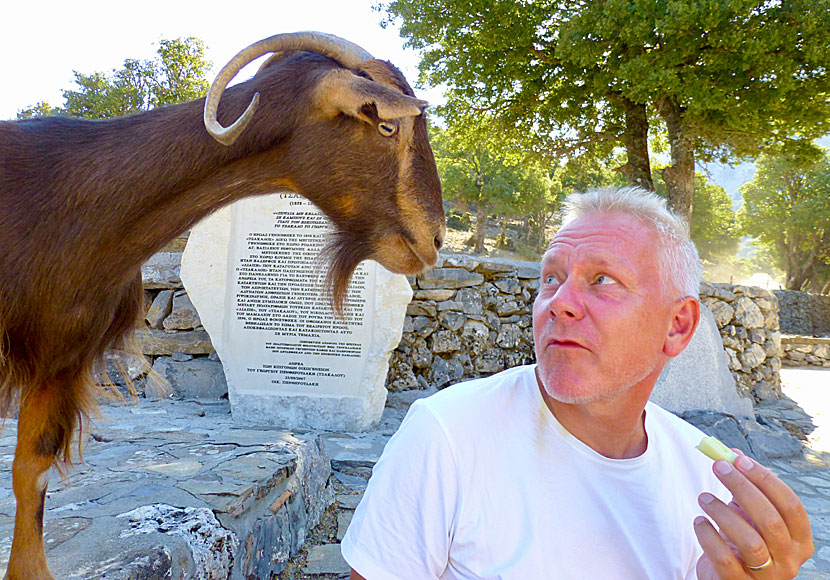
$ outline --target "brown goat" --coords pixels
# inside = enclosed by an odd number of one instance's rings
[[[102,121],[50,118],[0,123],[0,412],[19,404],[18,443],[13,466],[13,488],[18,503],[7,580],[51,580],[43,550],[42,527],[48,471],[56,460],[68,461],[72,435],[94,408],[95,393],[89,373],[105,349],[120,346],[132,333],[142,313],[141,264],[170,240],[218,208],[243,197],[283,190],[298,192],[314,202],[335,224],[329,276],[335,303],[341,305],[354,268],[363,260],[371,258],[393,271],[412,275],[435,263],[445,230],[439,179],[428,140],[423,101],[418,101],[401,73],[389,63],[376,60],[354,45],[316,32],[276,36],[249,47],[223,69],[206,99],[162,108],[128,117]],[[247,61],[270,52],[276,53],[253,79],[223,91],[226,84]],[[238,118],[251,100],[256,101],[240,122],[225,130],[216,120]]]

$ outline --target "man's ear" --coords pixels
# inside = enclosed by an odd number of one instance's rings
[[[685,297],[673,306],[672,311],[673,315],[671,323],[663,349],[664,354],[669,357],[674,357],[680,354],[686,347],[691,340],[698,325],[700,318],[700,306],[698,300],[692,297]]]

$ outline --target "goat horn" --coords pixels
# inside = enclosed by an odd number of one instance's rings
[[[355,68],[363,61],[373,59],[372,55],[357,45],[339,37],[319,32],[300,32],[298,33],[280,34],[264,39],[249,46],[241,51],[221,69],[209,90],[205,101],[204,120],[208,133],[219,142],[225,145],[231,145],[243,131],[255,113],[259,100],[259,93],[256,93],[251,102],[241,117],[226,129],[217,120],[218,105],[226,86],[244,66],[264,54],[292,50],[300,50],[314,52],[333,58],[348,68]]]

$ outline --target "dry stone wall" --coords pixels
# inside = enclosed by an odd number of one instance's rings
[[[781,336],[778,319],[778,303],[774,294],[761,288],[726,284],[711,284],[703,281],[700,290],[701,303],[708,307],[715,319],[729,360],[729,367],[735,377],[738,390],[742,396],[752,396],[756,401],[779,398],[781,393],[779,372],[781,367]]]
[[[774,291],[780,303],[780,321],[782,333],[782,359],[785,364],[830,367],[830,296],[813,294],[789,290]]]
[[[830,336],[830,295],[817,295],[804,292],[788,290],[778,290],[774,292],[779,302],[780,310],[780,325],[782,333],[786,335],[817,336]]]
[[[98,375],[98,383],[111,384],[119,388],[126,382],[125,373],[118,370],[126,368],[134,388],[141,394],[146,388],[155,393],[166,391],[182,398],[220,399],[227,396],[227,387],[223,369],[208,335],[201,323],[199,316],[182,286],[180,276],[181,246],[171,251],[159,252],[141,268],[145,291],[145,314],[143,323],[135,334],[139,348],[147,360],[141,365],[129,353],[108,353],[106,375]]]
[[[391,391],[419,388],[440,388],[452,382],[495,373],[505,368],[534,361],[531,311],[537,290],[540,271],[538,263],[453,255],[446,255],[432,271],[411,279],[414,295],[408,309],[401,343],[392,356],[387,383]],[[779,371],[781,366],[777,299],[769,292],[758,288],[705,283],[701,284],[701,301],[713,312],[739,392],[758,400],[778,397],[780,393]]]
[[[826,367],[830,367],[830,337],[818,337],[804,336],[784,335],[781,340],[782,346],[782,355],[784,364],[800,366],[804,365]]]
[[[493,374],[506,368],[534,361],[531,308],[538,287],[539,267],[534,263],[495,259],[481,259],[460,255],[444,255],[434,269],[411,280],[414,296],[407,310],[401,343],[391,356],[387,385],[391,391],[425,388],[440,388],[463,379]]]
[[[411,279],[413,298],[407,309],[402,340],[391,356],[386,386],[392,391],[440,388],[461,380],[489,375],[509,367],[534,362],[531,307],[539,286],[539,263],[444,254],[434,269]],[[170,386],[174,394],[186,398],[220,398],[227,395],[221,364],[178,277],[178,252],[167,252],[155,256],[143,269],[146,303],[145,325],[137,331],[138,344],[154,369]],[[760,288],[702,283],[700,300],[713,312],[740,394],[759,400],[777,397],[780,392],[781,336],[778,326],[778,303],[775,295]],[[146,379],[146,368],[124,355],[120,361],[140,387]],[[113,369],[119,362],[110,360]]]

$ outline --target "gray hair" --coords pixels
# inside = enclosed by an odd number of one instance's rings
[[[604,187],[569,195],[564,202],[563,225],[581,217],[593,214],[619,213],[632,216],[654,229],[658,239],[658,258],[660,270],[661,286],[665,296],[669,296],[669,292],[679,293],[678,299],[688,296],[698,298],[702,272],[697,250],[689,235],[689,228],[684,220],[670,211],[664,198],[638,187],[626,187],[620,188]]]

